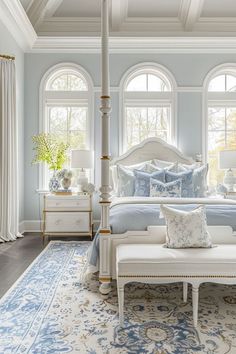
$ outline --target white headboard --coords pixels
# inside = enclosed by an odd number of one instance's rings
[[[124,154],[116,158],[111,161],[111,165],[119,164],[118,163],[126,165],[131,165],[139,163],[150,160],[155,159],[163,160],[173,162],[178,162],[186,164],[193,164],[194,160],[191,158],[185,156],[175,147],[158,138],[148,138],[139,144],[133,147]]]

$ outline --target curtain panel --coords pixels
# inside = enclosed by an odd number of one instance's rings
[[[8,241],[12,241],[22,236],[19,232],[19,213],[18,180],[18,135],[17,128],[16,105],[16,88],[15,65],[14,60],[0,59],[0,138],[1,136],[0,143],[0,242]]]

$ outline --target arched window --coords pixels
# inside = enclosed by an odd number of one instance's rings
[[[209,164],[209,185],[214,187],[223,182],[223,177],[224,171],[220,170],[218,162],[219,155],[219,151],[227,149],[236,149],[236,64],[225,64],[216,68],[209,73],[204,84],[206,105],[205,116],[206,116],[204,128],[206,132],[205,137],[205,157]]]
[[[149,137],[158,137],[168,142],[175,143],[175,118],[174,120],[175,93],[176,83],[171,73],[161,66],[153,63],[146,63],[137,65],[129,70],[125,75],[121,81],[120,90],[120,96],[122,100],[121,105],[122,109],[121,114],[120,139],[120,153],[125,151]]]
[[[93,104],[92,93],[93,87],[91,78],[85,70],[78,65],[70,63],[63,63],[55,66],[48,70],[41,81],[40,90],[40,131],[53,134],[63,141],[69,143],[69,150],[77,148],[86,149],[93,149],[93,124],[92,120]],[[49,172],[46,166],[40,166],[40,189],[44,189],[48,187]],[[69,166],[69,157],[67,165]]]

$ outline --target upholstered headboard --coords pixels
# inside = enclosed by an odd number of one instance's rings
[[[155,159],[163,160],[173,162],[178,162],[186,164],[193,164],[194,160],[191,158],[185,156],[175,147],[158,138],[148,138],[141,143],[135,146],[129,150],[124,154],[116,158],[111,161],[111,165],[121,164],[126,165],[131,165],[139,163],[150,160]]]

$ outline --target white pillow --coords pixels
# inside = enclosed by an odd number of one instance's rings
[[[162,205],[160,206],[161,212],[164,216],[166,221],[167,229],[166,239],[167,247],[172,248],[207,248],[212,247],[211,237],[207,229],[205,206],[200,206],[189,212],[178,210]]]
[[[134,169],[140,169],[145,167],[146,162],[145,162],[137,164],[128,166],[126,166],[121,164],[117,164],[110,166],[110,174],[111,186],[113,190],[112,193],[114,195],[119,196],[119,174],[118,170],[119,170],[118,166],[122,166],[120,167],[128,173],[131,171],[131,175]]]
[[[175,166],[177,162],[173,162],[162,160],[156,159],[154,159],[150,162],[159,168],[162,169],[167,169],[171,168]]]

